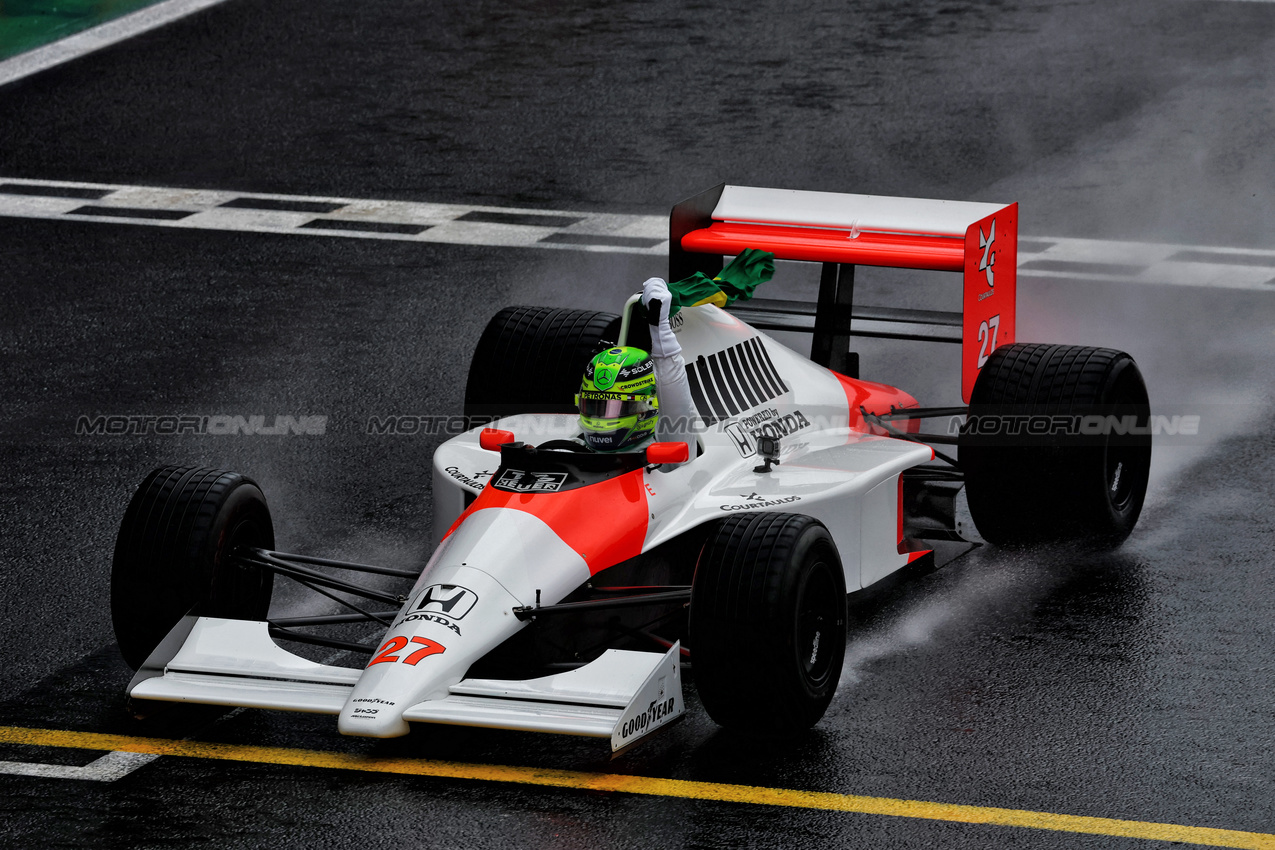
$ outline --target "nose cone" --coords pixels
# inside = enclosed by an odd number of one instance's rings
[[[386,738],[403,736],[409,732],[409,725],[401,716],[405,706],[397,706],[388,701],[375,698],[363,698],[349,702],[338,719],[338,729],[341,734],[352,736]]]
[[[396,737],[410,731],[402,713],[420,702],[443,699],[474,663],[524,626],[513,614],[513,608],[533,603],[539,590],[546,605],[558,601],[589,578],[589,570],[581,555],[568,546],[543,520],[522,511],[491,507],[471,514],[439,547],[359,679],[339,716],[338,727],[343,734],[368,737]]]
[[[366,737],[394,737],[407,734],[410,726],[402,718],[403,711],[420,702],[447,697],[449,687],[462,679],[469,666],[523,626],[511,612],[519,603],[490,574],[466,565],[429,569],[380,643],[338,717],[338,729],[342,734]]]

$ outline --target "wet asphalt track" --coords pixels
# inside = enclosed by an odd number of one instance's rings
[[[883,596],[852,635],[842,687],[826,719],[798,744],[776,749],[720,734],[689,695],[691,718],[614,763],[596,742],[476,730],[444,730],[381,744],[339,738],[328,717],[176,708],[138,724],[123,711],[128,674],[113,646],[106,600],[113,533],[131,491],[151,467],[170,462],[220,465],[253,474],[269,496],[281,547],[409,567],[429,553],[428,459],[439,438],[367,435],[369,415],[459,412],[469,351],[490,313],[510,302],[614,308],[660,260],[619,255],[164,230],[129,225],[1,219],[0,563],[4,572],[0,725],[689,779],[1275,833],[1275,630],[1271,566],[1272,293],[1026,278],[1020,286],[1020,338],[1122,346],[1141,362],[1157,407],[1203,415],[1200,439],[1162,442],[1144,520],[1125,547],[1107,557],[984,550]],[[1272,249],[1275,5],[1266,3],[881,4],[730,8],[649,3],[371,5],[231,1],[220,7],[0,90],[0,176],[650,213],[715,182],[1021,202],[1024,232]],[[1135,847],[1155,842],[916,819],[166,757],[111,783],[0,775],[0,843],[161,847],[207,842],[239,846],[792,846]],[[77,416],[109,414],[320,414],[330,417],[323,437],[75,437]],[[945,353],[907,344],[864,346],[864,376],[901,384],[927,403],[954,402],[954,368]],[[99,753],[0,745],[0,759],[86,765]],[[863,275],[864,301],[919,304],[929,288],[887,294],[891,277]]]

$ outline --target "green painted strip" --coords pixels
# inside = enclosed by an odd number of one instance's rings
[[[158,0],[0,0],[0,60],[13,56],[61,39],[158,2]]]

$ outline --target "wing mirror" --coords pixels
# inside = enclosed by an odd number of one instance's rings
[[[683,463],[689,461],[689,450],[687,444],[683,442],[657,442],[649,445],[646,449],[646,460],[648,464]]]
[[[502,445],[514,442],[515,436],[512,432],[505,430],[486,428],[480,432],[479,441],[481,448],[486,450],[499,452]]]

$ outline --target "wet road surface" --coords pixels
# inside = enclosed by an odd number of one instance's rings
[[[1120,346],[1139,359],[1158,411],[1201,415],[1200,436],[1160,440],[1148,503],[1134,537],[1113,554],[1005,553],[989,547],[882,595],[857,613],[841,687],[825,720],[801,741],[777,747],[718,731],[688,688],[689,718],[614,762],[597,742],[484,730],[436,729],[381,744],[339,737],[331,717],[176,707],[139,722],[128,716],[107,602],[113,535],[131,492],[153,466],[180,462],[243,470],[264,487],[284,549],[410,568],[430,552],[429,456],[443,437],[367,434],[369,416],[459,413],[470,350],[490,315],[508,303],[540,303],[614,310],[644,277],[666,270],[659,256],[165,229],[125,223],[0,218],[3,401],[0,407],[0,560],[4,573],[0,726],[72,732],[748,786],[1275,833],[1271,485],[1271,292],[1026,275],[1019,288],[1020,339]],[[1262,3],[996,4],[828,5],[793,14],[749,4],[730,9],[649,4],[445,5],[423,19],[417,6],[232,2],[0,89],[0,184],[5,177],[650,214],[717,182],[1022,203],[1024,234],[1269,250],[1275,190],[1269,170],[1275,5]],[[10,845],[184,846],[204,839],[229,846],[794,846],[1147,846],[1156,840],[774,805],[280,764],[264,755],[246,760],[161,755],[107,782],[0,774],[0,838]],[[327,415],[323,436],[76,435],[81,415]],[[864,377],[902,385],[928,405],[956,402],[951,355],[913,344],[863,344]],[[864,271],[864,301],[928,307],[946,294]],[[64,746],[0,745],[0,760],[85,767],[103,753]],[[778,285],[809,293],[810,272],[795,268]],[[282,591],[275,612],[301,604]]]

